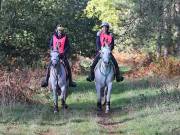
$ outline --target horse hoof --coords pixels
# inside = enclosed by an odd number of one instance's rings
[[[59,110],[57,109],[52,110],[54,111],[54,114],[59,112]]]
[[[54,113],[55,113],[59,112],[58,107],[58,105],[54,105],[54,110],[53,108]]]
[[[109,103],[109,105],[106,106],[105,112],[106,114],[109,113],[110,109],[110,103],[111,102],[107,102],[108,105]]]
[[[54,111],[54,114],[58,113],[58,111]]]
[[[106,110],[105,113],[108,114],[109,112],[109,110]]]

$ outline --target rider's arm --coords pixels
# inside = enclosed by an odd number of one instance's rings
[[[64,50],[64,54],[65,54],[69,53],[70,49],[70,46],[68,36],[66,36],[65,46]]]
[[[111,52],[114,48],[114,38],[112,34],[113,33],[109,33],[112,35],[112,42],[110,44],[111,48]]]
[[[100,32],[97,32],[96,41],[96,50],[98,53],[101,48],[100,41]]]

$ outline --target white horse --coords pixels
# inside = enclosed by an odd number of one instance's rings
[[[64,65],[61,61],[60,59],[59,52],[57,50],[53,50],[52,52],[51,50],[50,56],[51,54],[51,59],[50,76],[50,83],[53,94],[54,106],[54,113],[58,112],[59,111],[58,108],[58,95],[60,95],[61,102],[63,110],[64,108],[65,110],[68,106],[66,104],[67,93],[68,83],[69,85],[67,78],[66,71]]]
[[[101,59],[99,61],[95,69],[95,81],[97,96],[97,103],[98,111],[102,111],[102,100],[103,96],[105,99],[105,103],[104,103],[106,106],[105,113],[108,113],[110,110],[110,98],[112,87],[112,83],[114,79],[114,71],[112,62],[110,61],[111,51],[110,47],[109,47],[106,45],[105,47],[101,47],[100,54]]]

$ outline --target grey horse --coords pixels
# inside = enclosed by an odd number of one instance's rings
[[[114,71],[112,62],[110,60],[110,55],[111,51],[110,46],[109,48],[107,44],[105,47],[101,47],[100,54],[101,59],[99,61],[95,69],[95,83],[97,95],[97,103],[98,111],[102,111],[102,99],[105,98],[105,102],[104,103],[106,106],[105,113],[108,113],[110,110],[110,99],[112,87],[112,83],[114,79]]]
[[[54,113],[58,112],[59,111],[58,108],[58,95],[60,95],[61,102],[63,110],[64,109],[66,109],[68,107],[66,103],[67,94],[68,84],[69,84],[68,81],[65,67],[63,63],[62,61],[61,63],[59,52],[56,50],[52,50],[50,54],[51,55],[51,59],[50,76],[50,85],[53,93],[54,109]]]

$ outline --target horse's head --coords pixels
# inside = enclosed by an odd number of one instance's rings
[[[108,65],[110,60],[110,58],[111,48],[107,45],[103,47],[101,47],[101,49],[100,54],[101,52],[100,56],[102,60],[104,63],[104,64]]]
[[[60,58],[58,50],[54,49],[56,50],[52,50],[50,54],[51,58],[51,62],[52,66],[56,67],[59,62],[60,62]]]

